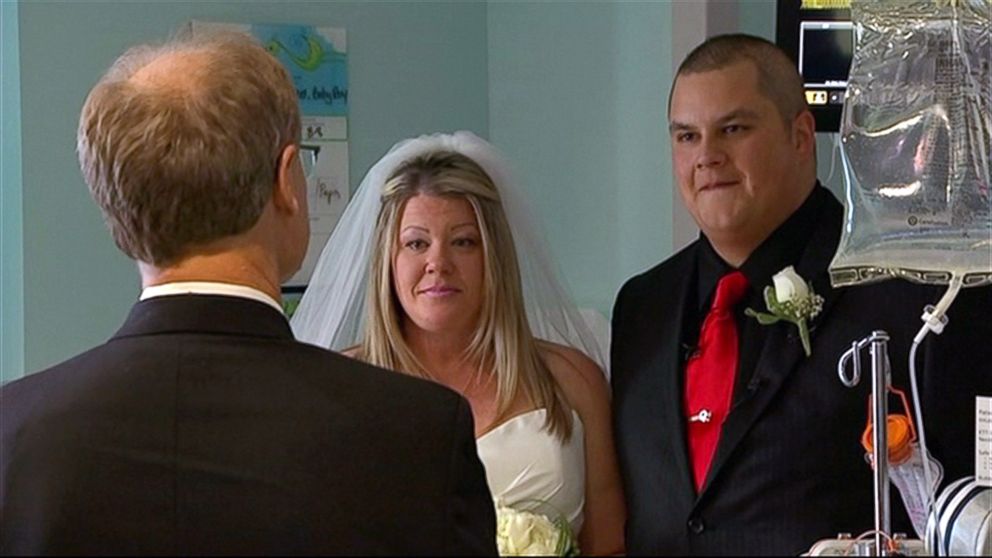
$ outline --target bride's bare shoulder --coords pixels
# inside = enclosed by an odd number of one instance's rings
[[[537,344],[543,358],[553,373],[566,371],[585,375],[594,373],[602,377],[603,373],[600,367],[584,353],[574,348],[545,340],[538,339]]]
[[[344,356],[355,359],[361,359],[361,349],[360,345],[356,345],[339,351]]]
[[[538,340],[538,348],[544,361],[555,380],[559,385],[572,405],[581,409],[591,402],[608,396],[608,388],[605,375],[599,365],[582,352],[574,348],[543,340]]]

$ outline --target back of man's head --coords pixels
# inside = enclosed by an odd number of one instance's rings
[[[750,62],[757,71],[758,90],[777,107],[787,129],[791,128],[791,122],[800,112],[807,110],[802,79],[795,65],[784,51],[774,44],[762,38],[744,34],[725,34],[709,38],[688,54],[678,68],[672,89],[678,77],[684,75],[719,70],[741,62]],[[669,111],[671,100],[671,93],[669,99]]]
[[[278,61],[248,36],[230,33],[199,37],[184,37],[156,47],[144,46],[132,48],[119,58],[91,91],[82,109],[77,136],[77,151],[82,172],[93,196],[101,208],[118,247],[135,260],[159,266],[168,265],[183,257],[195,246],[245,232],[257,222],[272,193],[279,157],[286,146],[299,141],[300,119],[297,98],[290,76]]]

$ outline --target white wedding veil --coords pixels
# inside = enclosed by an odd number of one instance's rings
[[[336,350],[340,350],[359,344],[363,335],[369,265],[372,252],[373,232],[380,208],[382,186],[398,167],[416,157],[436,151],[448,151],[461,154],[473,160],[487,173],[497,187],[513,237],[520,268],[524,304],[532,334],[536,337],[569,346],[581,351],[607,371],[607,361],[591,330],[557,279],[553,261],[523,199],[523,194],[511,178],[507,163],[492,145],[469,132],[461,131],[451,134],[432,134],[399,142],[369,170],[323,249],[306,290],[291,320],[295,336],[301,341]]]

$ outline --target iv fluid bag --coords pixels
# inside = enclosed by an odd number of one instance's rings
[[[918,283],[947,284],[952,274],[964,277],[964,287],[992,283],[992,195],[990,191],[990,163],[992,148],[992,0],[855,0],[852,5],[856,42],[841,121],[842,152],[846,190],[845,208],[846,218],[841,241],[830,267],[833,286],[862,284],[898,276]]]

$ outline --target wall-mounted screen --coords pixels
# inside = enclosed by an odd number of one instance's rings
[[[806,99],[816,119],[818,132],[829,132],[838,131],[846,84],[854,49],[854,33],[851,21],[850,0],[778,0],[776,27],[776,41],[793,59],[803,78]]]

